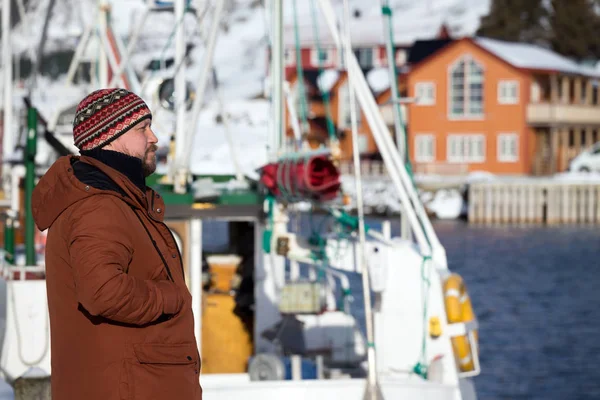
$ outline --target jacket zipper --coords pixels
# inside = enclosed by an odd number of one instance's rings
[[[175,244],[179,258],[180,266],[184,282],[185,284],[185,275],[182,257],[181,253],[174,236],[170,229],[164,222],[160,222],[167,230],[169,233],[172,239]]]
[[[175,282],[172,275],[169,267],[165,259],[152,236],[145,224],[143,222],[141,218],[134,209],[132,209],[134,213],[144,228],[155,249],[162,261],[169,277],[172,282]]]
[[[167,231],[168,231],[177,250],[182,275],[184,283],[185,283],[185,275],[182,257],[181,253],[174,236],[170,229],[164,222],[154,220],[158,222],[164,226]],[[151,201],[151,209],[154,210],[155,195],[153,195]]]

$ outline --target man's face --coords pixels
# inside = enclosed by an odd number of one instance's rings
[[[105,146],[106,149],[120,152],[141,159],[142,161],[145,176],[151,175],[156,169],[156,152],[158,148],[156,144],[158,140],[151,128],[151,120],[147,119],[140,122],[124,134]]]

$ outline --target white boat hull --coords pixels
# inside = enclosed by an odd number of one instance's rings
[[[362,400],[366,387],[366,379],[303,380],[291,381],[267,381],[251,382],[247,374],[234,374],[232,375],[209,375],[201,376],[201,382],[203,389],[203,400],[220,400],[244,398],[246,400],[279,400],[283,398],[287,400],[330,400],[334,399],[353,400]],[[385,399],[455,400],[476,400],[474,389],[469,391],[467,386],[472,386],[471,380],[466,380],[461,383],[460,387],[421,380],[420,378],[390,378],[381,378],[380,386]],[[473,395],[467,395],[470,391]]]

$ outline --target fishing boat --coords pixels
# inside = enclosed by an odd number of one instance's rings
[[[205,400],[244,398],[249,399],[431,399],[476,400],[474,379],[480,372],[477,322],[463,278],[449,269],[445,252],[419,199],[402,151],[395,145],[351,48],[348,2],[344,0],[343,15],[336,15],[330,0],[317,2],[344,62],[354,96],[367,119],[392,182],[402,202],[402,234],[395,238],[391,233],[391,221],[384,221],[379,231],[364,222],[356,126],[357,107],[352,107],[356,196],[350,208],[340,189],[339,152],[334,141],[317,149],[305,146],[300,135],[290,145],[284,133],[285,115],[295,115],[292,102],[287,101],[283,68],[283,7],[287,2],[271,2],[272,45],[270,94],[272,127],[267,145],[268,161],[258,172],[258,180],[239,174],[232,176],[207,176],[190,174],[191,142],[202,105],[224,1],[215,0],[211,25],[206,42],[206,55],[193,98],[187,98],[182,25],[175,26],[175,75],[169,78],[173,97],[156,95],[171,108],[174,134],[163,168],[146,182],[162,195],[167,205],[166,222],[174,234],[184,260],[186,280],[192,294],[196,336],[202,360],[201,382]],[[11,196],[5,220],[5,254],[0,283],[0,370],[4,380],[15,386],[38,382],[48,385],[51,373],[48,317],[43,254],[36,254],[36,246],[43,248],[43,233],[36,232],[30,212],[30,195],[43,168],[35,164],[38,136],[61,154],[73,151],[68,126],[70,108],[46,121],[29,101],[24,163],[5,164],[5,189]],[[100,84],[113,86],[136,77],[127,73],[127,59],[135,45],[122,46],[105,30],[100,32],[105,53],[100,69],[107,75]],[[228,251],[221,254],[205,254],[203,226],[216,220],[228,225]],[[329,219],[328,229],[315,227],[309,236],[295,225],[299,204],[308,204],[308,213]],[[190,1],[157,2],[158,8],[171,10],[178,21],[191,9]],[[20,256],[14,239],[22,225],[24,233],[24,257]],[[144,85],[147,90],[159,92],[166,80],[162,78]],[[10,84],[5,86],[5,99],[11,99]],[[24,204],[17,197],[22,180]],[[396,125],[397,135],[405,135],[401,124]],[[118,58],[110,52],[119,47]],[[105,3],[98,10],[108,13]]]

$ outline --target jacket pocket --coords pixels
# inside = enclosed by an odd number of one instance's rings
[[[195,342],[188,344],[133,344],[135,358],[126,360],[128,400],[169,400],[173,399],[184,400],[201,400],[201,391],[199,382],[200,362]]]

